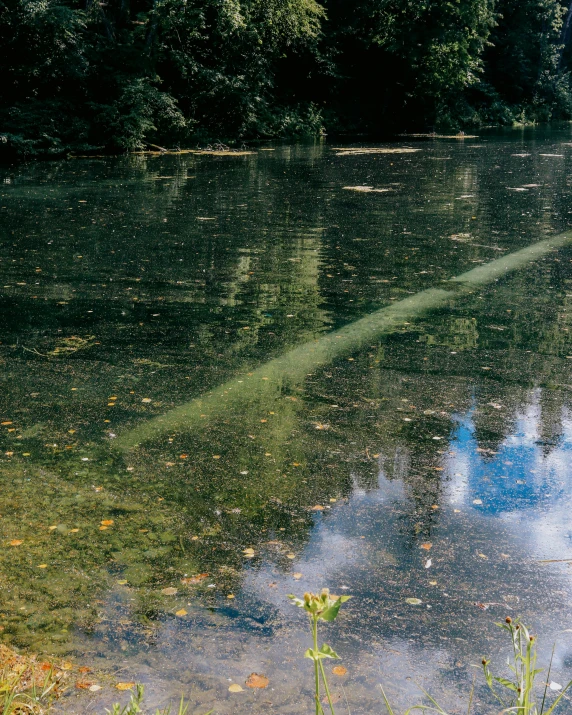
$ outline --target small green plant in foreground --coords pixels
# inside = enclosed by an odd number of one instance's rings
[[[342,596],[338,597],[330,595],[329,589],[322,589],[321,594],[305,593],[302,599],[292,595],[288,595],[294,604],[308,613],[311,626],[313,641],[313,647],[306,650],[304,656],[312,660],[314,664],[315,686],[316,715],[325,715],[320,699],[320,675],[322,680],[332,715],[335,715],[333,704],[323,664],[324,658],[339,659],[337,653],[327,644],[318,645],[318,624],[320,620],[330,622],[335,620],[342,604],[351,598],[351,596]]]
[[[135,692],[131,694],[130,701],[124,707],[117,703],[113,705],[111,710],[105,709],[108,715],[141,715],[145,712],[140,708],[144,697],[144,686],[137,683]],[[188,711],[189,706],[182,697],[175,715],[186,715]],[[171,706],[169,705],[166,709],[162,710],[157,709],[155,715],[171,715]],[[205,715],[212,715],[212,710]]]
[[[58,675],[51,669],[40,677],[37,672],[28,668],[15,672],[7,667],[0,672],[0,715],[43,715],[50,710],[53,700],[61,694],[62,688]]]
[[[486,683],[494,696],[503,708],[502,713],[518,715],[552,715],[568,689],[572,684],[572,679],[549,707],[546,700],[550,679],[552,657],[550,662],[541,702],[539,707],[535,684],[536,677],[543,672],[543,668],[536,668],[537,654],[536,639],[520,621],[507,617],[504,623],[496,624],[510,635],[513,651],[513,655],[507,659],[507,664],[512,674],[512,679],[493,675],[489,667],[490,661],[483,657],[482,664]],[[442,715],[449,715],[424,689],[419,686],[432,705],[414,705],[406,711],[405,715],[409,715],[412,711],[433,712]],[[380,686],[383,698],[389,715],[395,715],[382,686]],[[473,688],[470,694],[467,715],[470,715],[473,693]]]

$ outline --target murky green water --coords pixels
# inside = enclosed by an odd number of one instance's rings
[[[389,144],[420,149],[411,153],[341,155],[327,144],[282,147],[241,157],[165,156],[84,159],[3,169],[0,196],[1,367],[0,640],[36,652],[59,654],[95,668],[101,692],[65,698],[67,712],[95,712],[114,698],[116,681],[144,681],[152,705],[186,694],[195,713],[311,712],[311,666],[301,657],[308,644],[303,615],[287,603],[286,594],[326,586],[355,597],[325,635],[342,656],[348,675],[333,678],[333,691],[357,713],[381,713],[380,681],[398,706],[414,703],[417,680],[447,704],[461,709],[482,654],[502,660],[506,649],[493,623],[507,615],[521,615],[540,634],[546,658],[556,639],[553,679],[563,683],[572,677],[571,571],[567,563],[542,564],[542,559],[572,559],[572,411],[572,248],[565,236],[532,255],[515,252],[572,228],[572,134],[568,130],[483,136],[476,140]],[[270,678],[267,690],[228,693],[230,682],[242,684],[252,671]],[[509,255],[510,271],[473,270]],[[481,712],[495,710],[478,689]],[[367,192],[344,188],[362,185],[389,191]]]

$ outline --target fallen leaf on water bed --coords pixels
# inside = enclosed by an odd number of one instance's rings
[[[429,550],[432,548],[432,543],[428,542],[425,542],[420,545],[421,548],[428,551]]]
[[[320,505],[316,505],[311,508],[312,511],[323,511],[324,509],[324,507]]]
[[[418,598],[410,597],[412,598],[406,598],[405,601],[407,603],[410,605],[420,605],[422,604],[422,600]]]
[[[298,572],[293,574],[293,578],[297,580],[301,579],[303,575],[303,574]]]
[[[347,669],[343,666],[339,665],[332,668],[332,671],[335,675],[342,676],[348,673]]]
[[[231,684],[228,689],[230,692],[235,693],[242,692],[245,690],[238,684]]]
[[[384,188],[376,188],[369,186],[361,186],[344,186],[343,189],[357,192],[368,193],[381,193],[390,192],[394,189]]]
[[[245,682],[248,688],[253,688],[262,689],[267,687],[270,681],[265,676],[255,673],[250,674]]]
[[[243,550],[243,554],[249,558],[253,557],[255,554],[255,552],[253,548],[249,547]]]
[[[289,553],[285,555],[288,559],[292,559],[292,560],[296,558],[296,555],[293,553]]]
[[[41,568],[43,569],[47,568],[47,564],[41,564],[37,566],[39,567],[37,568]]]
[[[90,686],[89,689],[91,692],[95,692],[101,689],[101,686],[96,684],[94,684]]]
[[[161,593],[164,595],[170,596],[172,595],[176,595],[178,591],[177,590],[176,588],[172,587],[167,587],[163,589],[162,588]]]
[[[90,689],[93,684],[92,682],[84,681],[77,681],[75,685],[76,688],[81,689]]]
[[[91,672],[91,668],[90,668],[86,666],[83,666],[78,668],[78,672],[81,673],[86,673]]]
[[[143,403],[151,403],[152,401],[152,399],[150,398],[144,398],[140,401]]]
[[[431,567],[432,563],[432,560],[430,559],[428,559],[425,564],[425,568],[427,569]]]
[[[184,585],[192,585],[197,584],[204,580],[204,579],[208,578],[209,574],[207,573],[202,573],[194,576],[186,577],[181,579],[181,583]]]
[[[182,617],[187,615],[189,613],[183,608],[175,612],[175,615],[179,617]]]
[[[114,524],[114,520],[108,519],[110,520],[103,520],[100,522],[102,526],[110,526]]]
[[[118,585],[124,585],[128,583],[127,579],[117,580]]]
[[[15,539],[15,540],[10,541],[10,546],[11,546],[15,547],[20,545],[24,542],[21,540],[19,540]]]
[[[129,690],[135,687],[136,683],[134,682],[118,682],[115,687],[119,690],[124,691]]]
[[[334,704],[340,701],[342,697],[338,694],[331,694],[331,698],[332,704]],[[323,696],[321,703],[325,704],[329,704],[329,700],[327,695]]]
[[[234,594],[228,594],[227,597],[227,599],[233,599],[235,598]]]
[[[472,503],[475,505],[482,505],[483,503],[481,499],[474,499]]]

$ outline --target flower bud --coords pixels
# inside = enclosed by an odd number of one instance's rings
[[[511,624],[512,622],[512,618],[510,617],[506,617],[505,621],[507,624]]]

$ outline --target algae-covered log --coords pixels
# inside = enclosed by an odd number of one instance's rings
[[[359,350],[382,336],[402,328],[403,324],[470,292],[477,286],[489,284],[509,273],[522,268],[553,250],[572,242],[572,230],[539,242],[452,278],[440,288],[429,288],[394,304],[381,309],[336,331],[302,345],[268,362],[252,371],[232,379],[207,393],[140,425],[118,437],[116,444],[121,450],[131,449],[166,432],[202,426],[229,410],[246,409],[250,403],[277,399],[283,388],[302,382],[307,374],[341,356]]]

